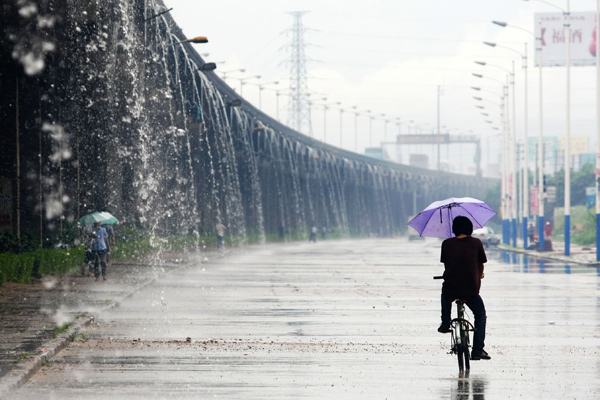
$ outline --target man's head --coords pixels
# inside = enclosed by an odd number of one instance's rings
[[[93,227],[94,229],[98,229],[100,227],[100,223],[98,222],[94,222]]]
[[[458,216],[453,219],[452,227],[452,231],[456,237],[462,234],[469,236],[473,233],[473,225],[471,221],[467,217],[463,216]]]

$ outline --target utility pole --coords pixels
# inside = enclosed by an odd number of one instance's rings
[[[308,85],[307,60],[305,50],[306,46],[304,35],[306,31],[302,19],[308,11],[293,11],[288,13],[293,17],[293,25],[291,31],[291,42],[289,46],[290,57],[288,61],[290,66],[290,85],[289,89],[290,95],[288,123],[297,131],[310,133],[312,130],[308,100]]]

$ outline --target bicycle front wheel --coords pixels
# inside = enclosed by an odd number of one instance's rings
[[[465,344],[463,349],[463,353],[464,359],[465,368],[468,372],[470,369],[470,353],[469,348],[467,344]]]

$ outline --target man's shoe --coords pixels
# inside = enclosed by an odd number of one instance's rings
[[[484,350],[480,350],[482,351],[473,351],[471,355],[471,360],[490,360],[491,358],[488,353]]]
[[[443,324],[439,326],[438,331],[440,333],[451,333],[452,331],[449,325],[445,325]]]

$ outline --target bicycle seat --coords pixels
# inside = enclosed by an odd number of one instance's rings
[[[454,304],[460,305],[464,305],[464,301],[460,299],[458,299],[454,301],[456,303]]]

